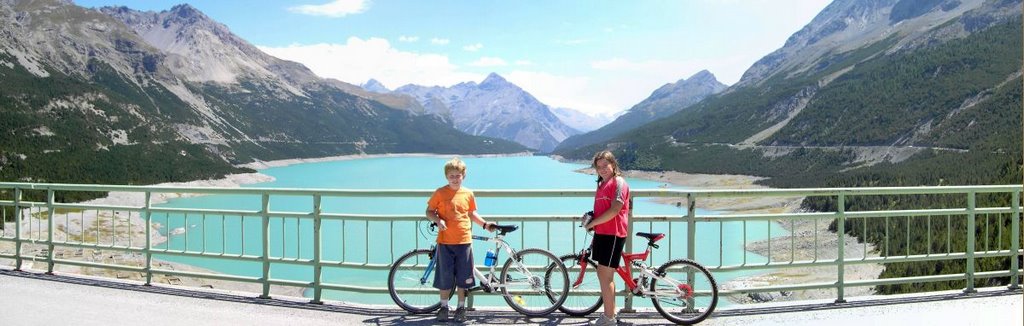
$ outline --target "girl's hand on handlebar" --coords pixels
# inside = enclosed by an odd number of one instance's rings
[[[438,219],[437,224],[436,222],[439,231],[444,231],[448,228],[444,219]]]
[[[581,216],[581,222],[580,226],[584,228],[588,231],[592,230],[594,226],[589,224],[593,221],[594,217],[593,211],[588,211]]]

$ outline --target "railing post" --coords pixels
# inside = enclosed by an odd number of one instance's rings
[[[967,236],[966,259],[966,288],[962,291],[965,293],[973,293],[977,291],[974,288],[975,259],[976,225],[975,217],[976,218],[976,192],[969,192],[968,195],[967,211],[968,209],[967,224]]]
[[[20,207],[20,203],[22,196],[22,192],[21,188],[15,188],[14,199],[15,227],[15,271],[20,271],[22,266],[23,260],[21,253],[22,249],[21,224],[22,224],[22,215]]]
[[[1012,191],[1011,202],[1012,208],[1011,237],[1010,276],[1010,284],[1009,289],[1014,290],[1019,289],[1019,265],[1018,261],[1020,245],[1020,192],[1016,191]]]
[[[262,293],[259,298],[269,299],[270,282],[269,239],[269,193],[264,193],[262,196],[261,221],[262,259]]]
[[[626,243],[624,245],[624,252],[632,252],[633,248],[632,234],[634,222],[633,217],[633,197],[630,195],[629,203]],[[625,291],[624,306],[620,311],[626,313],[635,313],[636,311],[633,307],[633,296],[632,291]]]
[[[313,270],[313,298],[309,303],[322,304],[321,297],[322,293],[321,280],[322,273],[321,258],[321,205],[321,200],[322,198],[320,194],[315,194],[313,198],[313,259],[314,263]]]
[[[696,262],[695,251],[696,239],[695,198],[692,193],[687,193],[687,259]],[[688,269],[687,274],[687,284],[693,289],[695,280],[693,269]],[[691,297],[687,299],[687,305],[692,308],[694,305],[694,299]]]
[[[47,240],[48,250],[47,259],[48,265],[46,274],[52,275],[54,267],[54,228],[54,190],[48,188],[47,195],[48,225],[48,242]]]
[[[144,250],[145,258],[145,270],[146,274],[145,279],[145,285],[150,287],[152,280],[152,234],[152,222],[151,224],[152,217],[151,204],[152,206],[151,194],[148,190],[145,194],[145,201],[143,211],[145,226],[145,246]]]
[[[837,197],[837,207],[836,211],[837,217],[837,242],[838,246],[837,265],[837,298],[834,303],[845,303],[846,301],[844,297],[845,271],[845,193],[840,192]]]

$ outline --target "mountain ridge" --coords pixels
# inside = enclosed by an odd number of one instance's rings
[[[299,63],[277,59],[265,54],[189,5],[182,5],[160,12],[140,12],[121,7],[86,9],[66,1],[46,0],[22,1],[0,1],[0,119],[8,132],[0,137],[0,178],[7,180],[127,184],[152,183],[209,178],[240,171],[232,165],[252,161],[367,153],[413,152],[450,153],[509,153],[526,151],[524,147],[500,139],[472,136],[458,131],[437,118],[416,113],[423,108],[409,97],[367,92],[354,85],[320,78]]]
[[[549,152],[564,139],[580,132],[564,124],[552,111],[550,107],[542,103],[527,92],[498,74],[492,72],[479,84],[472,81],[458,83],[450,87],[434,86],[430,87],[410,84],[397,88],[392,92],[413,96],[424,107],[426,112],[451,122],[455,128],[467,133],[510,140],[542,152]]]
[[[726,89],[726,85],[720,83],[713,74],[705,69],[687,78],[682,79],[674,83],[668,83],[656,89],[645,99],[638,103],[609,123],[597,129],[584,134],[577,135],[570,137],[559,144],[555,151],[560,152],[571,151],[586,146],[606,141],[633,129],[680,111]]]

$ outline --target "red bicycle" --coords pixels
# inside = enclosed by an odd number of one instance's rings
[[[696,262],[686,259],[671,260],[657,267],[649,267],[644,263],[653,249],[659,248],[657,242],[666,236],[662,233],[651,233],[637,232],[637,236],[647,239],[647,249],[641,253],[622,253],[623,262],[616,271],[632,294],[638,297],[650,298],[657,311],[666,319],[678,324],[690,325],[698,323],[709,317],[716,307],[718,299],[718,288],[712,275],[705,267]],[[573,316],[585,316],[592,313],[602,306],[599,283],[597,278],[596,263],[590,257],[591,246],[580,252],[559,257],[567,269],[571,283],[567,300],[559,307],[560,311]],[[633,268],[639,272],[638,277],[633,278]],[[597,296],[596,302],[588,294]]]

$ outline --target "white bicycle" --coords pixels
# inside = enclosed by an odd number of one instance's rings
[[[496,274],[497,264],[491,264],[486,275],[474,266],[474,274],[480,285],[468,290],[500,294],[511,308],[524,315],[532,317],[545,316],[559,308],[566,299],[569,288],[569,281],[565,266],[559,258],[547,250],[533,248],[516,251],[503,239],[505,235],[518,229],[517,225],[495,225],[495,237],[473,236],[473,240],[494,242],[496,255],[504,252],[509,257],[501,267],[500,274]],[[421,314],[433,312],[439,308],[438,290],[432,286],[434,278],[435,264],[435,245],[428,249],[415,249],[397,259],[391,266],[388,278],[388,290],[395,303],[403,309],[414,314]],[[436,226],[431,224],[431,230]]]

